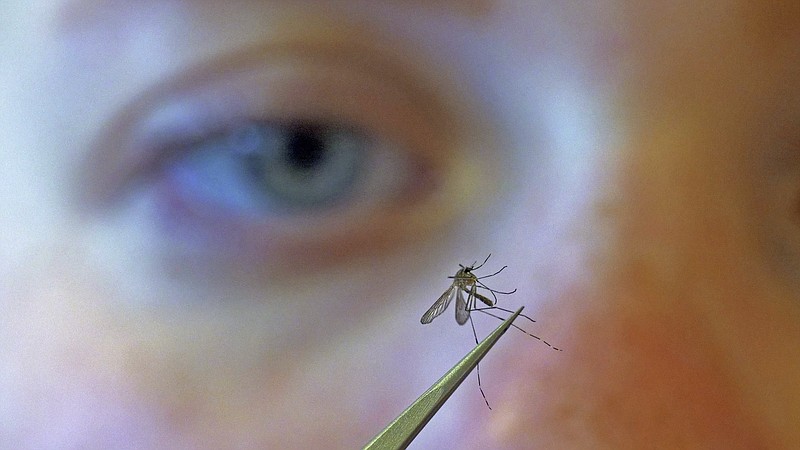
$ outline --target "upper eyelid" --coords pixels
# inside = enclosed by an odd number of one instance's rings
[[[495,176],[498,158],[484,159],[478,156],[479,152],[493,147],[494,136],[489,123],[477,119],[477,115],[462,112],[476,103],[444,67],[425,64],[384,42],[356,43],[351,36],[338,41],[305,39],[276,41],[241,49],[189,68],[141,92],[112,118],[106,132],[97,139],[84,166],[83,176],[92,184],[83,186],[81,197],[85,202],[87,215],[101,214],[127,204],[129,186],[137,186],[143,175],[151,177],[141,184],[145,190],[145,198],[163,185],[162,163],[151,164],[153,156],[169,152],[170,140],[157,141],[153,146],[141,146],[135,129],[165,105],[177,104],[175,100],[191,102],[220,86],[221,99],[231,98],[229,78],[245,70],[258,74],[267,70],[274,61],[310,61],[321,66],[339,68],[345,73],[355,72],[380,85],[388,85],[390,91],[398,91],[422,129],[419,137],[431,140],[418,145],[425,172],[415,178],[420,190],[405,192],[394,205],[381,206],[380,211],[360,211],[357,216],[341,214],[334,219],[337,226],[297,229],[296,223],[271,221],[272,230],[284,230],[281,239],[289,249],[337,246],[354,239],[363,240],[364,232],[354,237],[352,227],[358,221],[367,221],[366,230],[382,230],[366,237],[386,244],[418,239],[478,207],[495,192],[503,177]],[[200,103],[196,109],[207,115],[208,124],[200,127],[196,139],[204,140],[204,132],[226,124],[218,122],[228,120],[234,125],[241,121],[271,119],[276,117],[208,113],[205,108],[217,106],[212,102]],[[242,224],[242,235],[260,237],[262,230],[254,228],[257,224]],[[392,96],[375,110],[385,115],[397,105]],[[388,130],[396,125],[388,118],[375,118],[376,122]],[[247,87],[268,93],[273,89],[268,85],[251,83]],[[338,91],[328,99],[329,103],[343,98]],[[260,248],[269,244],[258,239],[251,247]],[[365,131],[376,131],[368,126]]]
[[[193,98],[194,93],[244,68],[267,68],[271,61],[306,60],[364,74],[371,79],[388,84],[408,98],[411,110],[426,116],[416,137],[418,149],[424,148],[430,174],[436,173],[435,187],[422,204],[417,201],[412,214],[395,215],[393,220],[418,223],[420,231],[437,227],[480,206],[502,187],[499,171],[504,158],[480,158],[480,153],[496,147],[497,139],[490,122],[482,120],[476,101],[465,89],[466,81],[457,79],[442,65],[426,64],[422,58],[412,57],[402,48],[378,39],[356,42],[354,32],[339,39],[283,39],[245,48],[192,67],[148,89],[126,105],[112,120],[107,132],[98,138],[84,168],[83,177],[93,181],[82,186],[79,194],[87,213],[100,212],[113,207],[126,198],[131,180],[140,181],[138,174],[132,175],[132,167],[138,167],[139,174],[154,174],[142,161],[153,161],[154,148],[144,148],[131,141],[131,127],[170,97]],[[230,120],[248,120],[254,117],[241,116]],[[211,123],[220,118],[211,116]],[[140,154],[149,151],[151,156]]]
[[[142,157],[130,151],[104,151],[111,147],[117,147],[120,143],[120,135],[114,136],[114,131],[119,131],[119,124],[128,124],[137,122],[142,111],[146,111],[163,100],[183,91],[190,92],[194,89],[222,76],[234,68],[243,68],[268,64],[273,61],[306,59],[352,70],[357,70],[374,77],[387,80],[408,94],[425,102],[432,119],[447,116],[443,112],[434,110],[441,107],[435,99],[441,94],[424,75],[410,73],[409,67],[403,62],[398,62],[389,54],[402,52],[390,52],[387,45],[369,45],[347,41],[322,42],[302,40],[281,40],[249,47],[188,69],[184,73],[153,86],[127,105],[112,120],[111,132],[99,138],[94,146],[96,151],[91,152],[87,172],[94,175],[103,170],[108,171],[110,167],[128,167]],[[95,191],[108,192],[110,186],[102,184]],[[110,173],[107,177],[116,181],[122,174]],[[98,201],[98,196],[90,192],[86,199]],[[450,125],[443,122],[438,128],[444,132]],[[123,129],[122,142],[127,137]]]

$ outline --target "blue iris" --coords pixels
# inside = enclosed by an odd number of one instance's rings
[[[217,133],[194,146],[186,157],[176,162],[172,172],[181,188],[198,198],[244,212],[261,213],[267,208],[288,210],[321,208],[334,205],[349,198],[363,174],[367,154],[365,138],[358,132],[347,127],[307,121],[296,121],[284,123],[254,123]]]

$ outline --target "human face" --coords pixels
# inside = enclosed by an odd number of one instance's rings
[[[353,448],[364,444],[473,345],[472,334],[444,317],[422,326],[418,318],[447,287],[455,270],[491,254],[486,274],[509,265],[489,286],[518,293],[498,298],[502,307],[524,305],[537,324],[521,324],[564,350],[558,353],[520,333],[507,335],[480,366],[491,412],[469,380],[415,441],[422,448],[639,448],[643,447],[796,448],[800,443],[800,219],[800,14],[791,1],[773,8],[724,1],[671,6],[656,2],[404,1],[175,1],[54,0],[49,2],[6,2],[1,8],[0,176],[7,186],[0,197],[0,435],[9,446],[40,448]],[[479,334],[496,323],[474,314]],[[264,148],[282,148],[290,158],[276,158]]]

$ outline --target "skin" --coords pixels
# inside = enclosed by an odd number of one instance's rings
[[[471,348],[471,331],[454,324],[450,311],[423,327],[418,318],[444,290],[459,267],[493,254],[483,274],[510,266],[487,285],[518,293],[499,298],[507,309],[523,305],[537,323],[520,324],[564,350],[558,353],[520,333],[506,335],[481,366],[483,386],[494,410],[488,412],[474,383],[468,380],[414,443],[420,448],[792,448],[800,447],[800,209],[800,13],[791,2],[771,7],[734,2],[549,4],[524,1],[472,2],[248,2],[147,2],[134,9],[120,2],[52,1],[36,5],[9,2],[0,16],[0,82],[5,92],[0,108],[0,211],[0,437],[11,447],[30,448],[358,448]],[[124,131],[176,91],[194,99],[196,85],[228,77],[245,61],[271,60],[278,43],[288,43],[289,55],[304,45],[315,49],[287,79],[314,72],[318,59],[346,62],[332,94],[285,85],[270,115],[303,117],[320,111],[387,136],[431,164],[392,209],[322,218],[307,210],[267,229],[231,224],[221,211],[195,211],[171,197],[160,203],[162,216],[147,213],[148,200],[164,200],[158,170],[129,168],[138,164]],[[474,315],[479,334],[496,326],[494,319]],[[209,217],[226,224],[227,233],[206,231]],[[246,92],[268,91],[262,82]]]

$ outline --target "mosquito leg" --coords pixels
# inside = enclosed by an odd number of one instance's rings
[[[554,346],[545,340],[539,337],[528,332],[522,328],[513,323],[510,325],[515,328],[529,336],[538,340],[542,342],[552,349],[558,351],[563,351],[563,350]],[[500,309],[495,307],[490,308],[479,308],[473,310],[486,314],[499,320],[505,320],[501,317],[486,311],[492,309]],[[533,320],[526,316],[525,317],[532,321]]]
[[[490,290],[489,290],[492,295],[494,299],[494,304],[496,305],[498,302],[499,301],[494,291]]]
[[[512,314],[516,312],[515,311],[509,310],[502,307],[494,306],[490,307],[484,308],[475,308],[472,310],[478,311],[494,309],[498,309],[505,312]],[[537,321],[524,314],[519,314],[519,316],[524,318],[528,320],[533,323],[537,323],[535,322]]]
[[[476,296],[477,290],[477,285],[473,284],[471,289],[470,290],[467,306],[469,310],[472,310],[476,309],[477,300]]]
[[[474,322],[472,320],[470,315],[470,322],[474,337],[476,345],[478,345],[479,344],[476,331],[474,326]]]
[[[495,305],[498,301],[498,299],[495,293],[495,291],[489,288],[484,284],[478,280],[476,283],[476,286],[479,285],[485,289],[490,292],[494,299],[494,303]]]
[[[477,261],[471,266],[473,271],[479,269],[485,265],[488,260],[491,256],[491,252],[484,261],[483,263],[476,267],[475,265],[477,262]]]
[[[488,408],[492,410],[491,406],[490,406],[488,401],[482,388],[480,373],[480,365],[476,363],[476,370],[477,378],[479,389],[484,400]],[[473,334],[477,346],[478,342],[477,334],[470,314],[469,318]]]
[[[515,289],[511,291],[501,291],[490,288],[480,281],[478,279],[478,284],[485,289],[491,292],[506,295],[510,295],[516,292],[518,290],[516,289]]]
[[[482,279],[492,277],[500,273],[509,266],[503,266],[497,271],[496,272],[489,275],[485,275],[477,278]]]

